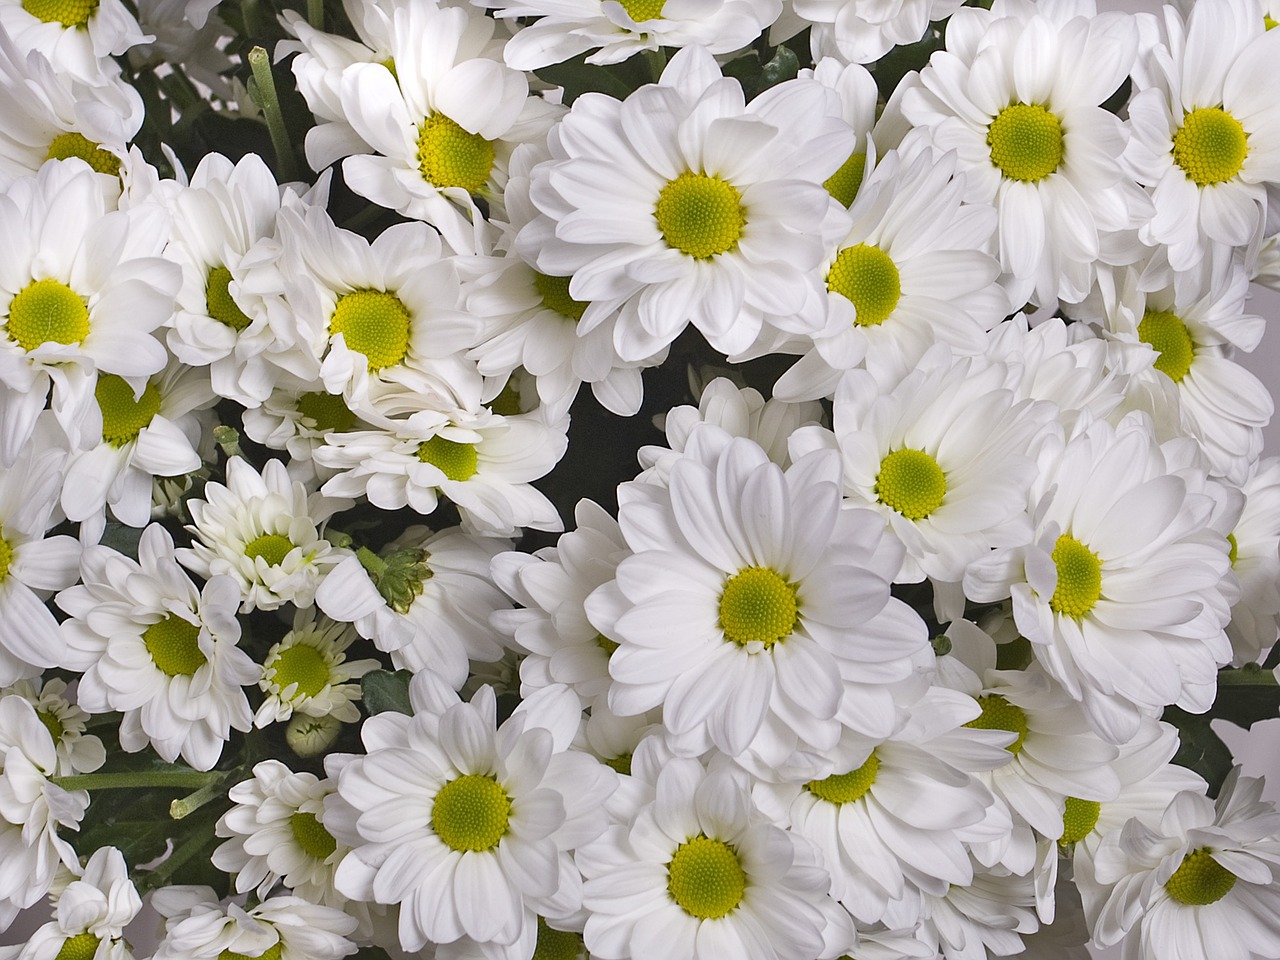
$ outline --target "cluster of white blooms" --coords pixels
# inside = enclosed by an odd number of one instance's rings
[[[459,960],[971,960],[1122,944],[1126,960],[1239,960],[1280,954],[1280,813],[1227,757],[1206,718],[1231,716],[1233,691],[1279,708],[1280,459],[1261,455],[1273,397],[1237,360],[1260,343],[1267,320],[1247,312],[1251,282],[1280,288],[1280,1],[1186,0],[1152,15],[1100,12],[1087,0],[383,0],[219,3],[215,0],[0,0],[0,931],[49,896],[53,917],[3,960],[132,960],[127,931],[149,890],[165,926],[153,960],[334,960],[359,953]],[[206,146],[263,117],[276,155]],[[273,68],[251,37],[276,37]]]

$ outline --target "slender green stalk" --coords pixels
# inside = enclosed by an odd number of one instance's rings
[[[205,772],[183,769],[170,770],[132,771],[79,774],[50,778],[52,783],[67,790],[91,790],[161,788],[201,788],[222,780],[226,775],[220,771]]]
[[[309,25],[317,31],[323,31],[324,27],[324,0],[307,0],[307,17]]]
[[[209,783],[185,797],[172,801],[169,811],[172,819],[179,820],[188,816],[206,804],[225,795],[224,783],[225,775],[214,782]]]
[[[1240,668],[1230,668],[1219,671],[1218,678],[1218,686],[1280,686],[1273,671],[1261,668],[1258,664],[1247,664]]]
[[[299,179],[293,149],[285,123],[266,48],[255,45],[248,54],[248,60],[251,67],[256,90],[255,99],[263,110],[277,159],[277,172],[284,181],[291,181]]]
[[[645,57],[649,67],[651,76],[654,82],[658,82],[667,63],[667,59],[665,51],[661,47],[657,49],[645,52]]]

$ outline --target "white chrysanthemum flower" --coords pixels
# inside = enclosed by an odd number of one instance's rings
[[[247,910],[233,902],[222,905],[211,887],[175,886],[160,889],[152,896],[152,904],[165,919],[165,936],[154,953],[153,960],[227,960],[238,957],[272,960],[336,960],[356,953],[359,947],[346,936],[354,931],[358,920],[338,910],[314,904],[296,896],[274,896]]]
[[[901,562],[901,548],[882,533],[882,522],[872,512],[840,509],[837,456],[823,451],[798,461],[785,473],[754,443],[704,423],[693,433],[684,458],[671,467],[669,488],[647,483],[626,484],[619,490],[619,520],[625,541],[634,554],[620,561],[615,580],[596,590],[587,602],[588,616],[602,634],[621,645],[609,658],[611,711],[634,716],[662,704],[667,728],[681,755],[696,756],[713,747],[763,769],[777,770],[802,755],[830,750],[846,727],[873,738],[885,738],[898,723],[893,685],[918,677],[918,657],[929,654],[923,620],[889,594],[889,578]]]
[[[348,662],[345,652],[358,635],[351,625],[316,616],[315,607],[305,607],[296,611],[292,628],[281,641],[271,647],[262,665],[262,677],[258,684],[266,696],[255,714],[255,724],[258,728],[287,720],[297,712],[310,717],[332,716],[345,723],[357,723],[361,715],[353,702],[361,698],[359,678],[382,665],[376,658]]]
[[[130,48],[127,55],[136,75],[148,67],[154,68],[163,62],[179,66],[188,79],[209,88],[216,98],[244,106],[246,90],[241,86],[237,95],[236,80],[229,77],[237,65],[228,54],[228,39],[235,34],[218,16],[215,9],[221,0],[135,0],[140,28],[151,37],[145,42]]]
[[[1116,428],[1102,421],[1091,424],[1060,449],[1046,449],[1031,496],[1034,534],[1025,546],[1000,549],[970,565],[964,580],[965,596],[982,603],[1011,597],[1018,631],[1030,640],[1037,660],[1083,707],[1093,727],[1107,740],[1122,745],[1134,735],[1143,716],[1156,716],[1170,703],[1196,713],[1208,710],[1216,693],[1217,667],[1231,660],[1231,647],[1223,630],[1231,613],[1222,587],[1229,568],[1228,542],[1209,526],[1213,500],[1195,489],[1195,470],[1172,471],[1146,417],[1131,413]]]
[[[47,58],[57,72],[67,74],[86,84],[97,85],[119,76],[119,67],[110,58],[125,53],[129,48],[146,40],[135,17],[121,0],[4,0],[0,5],[0,28],[20,50],[36,50]]]
[[[1024,953],[1023,935],[1034,933],[1040,927],[1034,907],[1035,897],[1031,877],[998,870],[983,870],[977,867],[973,883],[966,886],[952,886],[943,897],[922,896],[922,910],[925,917],[918,936],[935,945],[935,951],[947,960],[987,960],[991,957],[1011,956]]]
[[[85,733],[89,713],[66,698],[67,682],[57,678],[49,678],[39,686],[31,680],[22,680],[0,691],[0,696],[17,695],[31,703],[53,738],[57,755],[57,775],[62,776],[97,771],[106,760],[106,752],[101,739],[94,735]]]
[[[851,156],[855,135],[841,117],[839,96],[815,80],[796,80],[777,85],[746,105],[739,81],[723,77],[709,52],[692,46],[673,56],[658,84],[643,86],[622,102],[595,94],[581,97],[548,140],[553,159],[533,168],[530,194],[542,215],[520,231],[516,247],[545,274],[571,277],[569,295],[590,302],[579,326],[587,332],[621,307],[614,335],[615,349],[624,360],[642,360],[672,342],[692,322],[716,350],[735,355],[755,342],[766,314],[794,333],[812,332],[820,322],[805,306],[818,303],[814,272],[830,244],[848,227],[845,212],[822,185]]]
[[[561,723],[559,735],[518,713],[497,728],[493,689],[482,686],[471,702],[462,702],[436,676],[421,671],[409,685],[415,716],[385,713],[367,719],[360,731],[369,755],[349,761],[337,779],[340,795],[358,814],[354,821],[357,843],[338,868],[337,887],[347,896],[383,903],[400,903],[399,940],[405,951],[420,951],[428,941],[445,944],[465,937],[510,945],[522,936],[542,904],[562,898],[570,900],[565,913],[578,909],[578,876],[568,851],[596,837],[606,825],[601,805],[616,785],[613,772],[587,754],[570,750]],[[576,730],[578,705],[572,697],[569,734]]]
[[[89,858],[81,876],[67,885],[56,897],[53,920],[35,930],[17,956],[17,960],[131,960],[133,955],[123,936],[124,928],[142,910],[142,901],[130,878],[123,855],[116,847],[107,846],[98,848]]]
[[[1138,181],[1151,186],[1155,216],[1142,226],[1138,235],[1146,244],[1167,244],[1170,264],[1177,270],[1189,269],[1206,256],[1210,242],[1242,247],[1253,242],[1263,225],[1267,203],[1265,183],[1280,181],[1280,145],[1273,132],[1280,127],[1280,104],[1270,94],[1275,63],[1280,56],[1280,33],[1265,29],[1254,2],[1207,0],[1196,5],[1185,21],[1171,5],[1163,7],[1162,36],[1153,39],[1147,62],[1135,74],[1135,93],[1128,106],[1132,136],[1126,156]]]
[[[1100,107],[1125,80],[1137,55],[1138,33],[1132,16],[1116,12],[1097,14],[1093,3],[998,0],[990,10],[964,8],[948,21],[945,51],[936,52],[915,86],[905,92],[901,108],[912,124],[927,129],[936,152],[957,150],[965,177],[967,201],[993,203],[999,215],[997,248],[1012,302],[1021,303],[1033,296],[1042,304],[1083,299],[1092,286],[1097,261],[1104,252],[1099,233],[1127,230],[1150,205],[1119,163],[1127,138],[1120,119]]]
[[[283,372],[276,383],[275,387],[259,406],[242,411],[242,422],[246,436],[270,449],[287,452],[290,474],[310,485],[319,484],[333,473],[313,463],[314,450],[323,445],[325,434],[367,429],[371,426],[352,411],[341,395],[314,388],[318,385],[312,380],[302,380]]]
[[[466,937],[452,943],[436,946],[433,956],[437,960],[545,960],[603,960],[587,950],[580,929],[584,921],[572,922],[558,920],[552,927],[544,917],[538,916],[536,924],[529,924],[520,939],[509,945],[498,945],[491,943],[478,943]]]
[[[44,165],[36,176],[15,181],[0,198],[0,234],[10,238],[0,290],[3,336],[0,340],[0,462],[9,467],[30,438],[37,414],[49,401],[60,424],[78,448],[98,372],[115,374],[136,384],[162,369],[166,361],[165,349],[150,333],[172,315],[178,268],[158,258],[168,231],[167,219],[158,205],[144,204],[128,211],[114,210],[115,198],[87,163],[75,159]]]
[[[771,31],[770,39],[776,41],[813,24],[812,42],[813,48],[834,48],[847,63],[869,64],[880,59],[895,46],[913,44],[923,38],[931,22],[949,18],[962,4],[957,0],[893,0],[885,4],[870,0],[793,0],[778,27]]]
[[[1240,582],[1241,596],[1232,607],[1226,631],[1233,647],[1233,662],[1240,663],[1255,661],[1276,642],[1278,624],[1280,620],[1280,472],[1280,459],[1270,457],[1254,466],[1241,488],[1245,496],[1243,511],[1228,538],[1231,545],[1229,556],[1233,572]]]
[[[226,485],[210,481],[204,488],[205,499],[193,499],[186,503],[194,523],[190,528],[197,538],[192,547],[176,550],[178,561],[202,577],[229,575],[237,582],[242,598],[241,610],[272,610],[289,601],[302,608],[312,604],[317,585],[327,572],[349,555],[348,551],[333,546],[319,531],[332,514],[349,505],[348,501],[308,493],[303,483],[291,480],[283,461],[269,460],[260,474],[241,457],[231,457],[226,466]]]
[[[878,89],[871,73],[860,64],[846,62],[837,57],[820,55],[815,49],[813,69],[802,69],[798,75],[802,78],[811,78],[831,89],[840,97],[842,117],[855,132],[854,150],[839,169],[823,183],[826,188],[845,208],[852,205],[867,174],[874,170],[880,149],[874,136],[877,127]]]
[[[240,593],[233,578],[214,575],[199,591],[175,560],[172,540],[163,527],[154,523],[142,532],[136,561],[99,544],[86,549],[81,560],[81,583],[57,594],[57,605],[71,617],[61,624],[68,668],[84,671],[78,690],[78,701],[91,712],[124,711],[119,735],[122,748],[135,753],[150,743],[165,760],[172,762],[180,755],[195,769],[212,769],[233,729],[249,731],[253,717],[243,687],[258,680],[259,669],[237,645],[241,630],[236,614]]]
[[[353,623],[361,636],[372,641],[377,648],[390,653],[394,666],[417,672],[427,669],[443,677],[456,690],[468,679],[468,660],[495,661],[504,654],[497,632],[488,624],[492,612],[509,607],[509,601],[494,584],[489,572],[493,555],[512,545],[502,538],[473,536],[456,527],[433,533],[427,527],[414,525],[377,553],[363,546],[330,572],[316,593],[316,605],[334,620]]]
[[[1262,780],[1240,776],[1238,767],[1228,777],[1215,802],[1196,792],[1179,793],[1154,828],[1136,818],[1104,839],[1095,856],[1095,880],[1101,889],[1090,917],[1096,944],[1110,945],[1123,940],[1125,957],[1177,957],[1181,960],[1246,960],[1249,956],[1273,954],[1276,944],[1276,918],[1280,909],[1280,817],[1271,803],[1261,800]]]

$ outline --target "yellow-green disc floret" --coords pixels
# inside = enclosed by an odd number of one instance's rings
[[[99,7],[99,0],[22,0],[22,9],[44,23],[59,23],[66,27],[84,27]]]
[[[55,744],[61,740],[65,732],[65,727],[59,718],[54,712],[45,710],[36,710],[37,717],[49,732]]]
[[[635,23],[639,23],[660,18],[665,4],[665,0],[618,0]]]
[[[743,647],[752,642],[760,642],[767,648],[791,635],[795,628],[798,618],[796,587],[772,569],[765,567],[747,567],[726,580],[719,604],[720,625],[726,639]]]
[[[297,410],[301,416],[312,421],[314,425],[312,429],[324,433],[340,433],[349,431],[356,423],[356,416],[348,407],[341,395],[317,391],[302,394],[297,400]]]
[[[282,943],[278,941],[262,953],[257,955],[248,955],[235,952],[225,948],[218,956],[218,960],[280,960],[282,953]]]
[[[1174,900],[1185,905],[1202,906],[1214,903],[1226,896],[1236,883],[1236,876],[1218,863],[1207,849],[1201,848],[1185,856],[1183,862],[1165,884],[1165,889]]]
[[[805,785],[808,792],[830,803],[838,805],[855,801],[865,795],[875,781],[879,768],[879,760],[874,751],[860,767],[846,773],[833,775],[821,780],[810,781]]]
[[[92,960],[99,946],[100,938],[91,933],[86,932],[66,939],[56,956],[54,960]]]
[[[135,399],[133,388],[121,377],[111,374],[100,374],[95,389],[95,397],[102,415],[102,439],[114,447],[121,447],[137,439],[141,430],[150,424],[162,405],[159,391],[153,383],[148,382],[141,396]]]
[[[669,877],[668,890],[674,901],[689,915],[702,919],[718,919],[732,913],[742,901],[746,887],[746,877],[734,848],[724,842],[700,835],[679,846],[668,866]]]
[[[662,187],[654,212],[658,226],[668,246],[699,259],[706,259],[734,250],[741,236],[747,220],[739,191],[730,183],[718,177],[686,171]]]
[[[992,162],[1006,178],[1026,182],[1037,182],[1055,172],[1061,164],[1064,154],[1064,137],[1061,122],[1055,114],[1039,104],[1015,103],[1001,110],[989,125],[986,141],[990,151]]]
[[[534,286],[541,298],[543,306],[562,316],[575,322],[580,321],[589,303],[572,298],[569,292],[569,287],[572,277],[551,276],[535,271],[534,278]]]
[[[263,534],[246,544],[244,550],[245,556],[252,560],[261,556],[268,566],[274,567],[280,565],[295,546],[288,537],[280,534]]]
[[[208,660],[200,650],[198,643],[200,627],[178,616],[168,615],[163,619],[150,625],[143,632],[143,641],[157,668],[170,677],[182,675],[191,676]]]
[[[442,471],[447,479],[459,482],[468,480],[477,473],[478,457],[475,445],[452,441],[438,435],[419,444],[416,455],[420,461],[434,465]]]
[[[501,786],[492,777],[468,774],[459,777],[442,786],[433,803],[431,814],[431,827],[444,843],[455,851],[482,851],[494,849],[508,831],[511,808],[511,801]]]
[[[1248,153],[1248,136],[1239,121],[1220,107],[1194,109],[1184,116],[1182,125],[1174,135],[1172,152],[1174,161],[1190,180],[1203,187],[1231,180],[1239,173]]]
[[[874,490],[879,501],[911,520],[919,520],[927,517],[943,503],[947,488],[945,475],[935,459],[924,451],[905,448],[891,452],[884,457],[875,481]]]
[[[981,708],[981,715],[963,725],[970,728],[1014,732],[1017,736],[1014,742],[1005,747],[1009,752],[1016,755],[1020,752],[1028,732],[1026,713],[1019,707],[1009,702],[1003,695],[991,694],[978,697],[977,701]]]
[[[240,308],[230,294],[228,287],[232,277],[229,269],[224,266],[216,266],[209,270],[206,285],[206,310],[209,317],[239,332],[248,327],[252,321]]]
[[[1065,802],[1064,817],[1064,832],[1058,843],[1064,846],[1076,843],[1090,834],[1096,825],[1100,814],[1101,806],[1099,802],[1086,800],[1074,797],[1068,797]]]
[[[1226,538],[1229,546],[1229,563],[1234,567],[1237,561],[1239,548],[1237,539],[1233,533],[1228,533]]]
[[[1080,619],[1090,611],[1101,597],[1101,564],[1099,558],[1085,545],[1068,534],[1059,536],[1051,555],[1057,572],[1057,584],[1048,605],[1056,613]]]
[[[632,753],[628,752],[612,758],[603,759],[603,762],[620,774],[627,775],[631,775]]]
[[[119,174],[121,162],[117,156],[105,150],[79,133],[73,131],[59,134],[52,140],[45,159],[63,160],[73,158],[84,160],[96,172],[115,176]]]
[[[829,291],[842,295],[854,305],[856,312],[856,324],[860,326],[878,326],[892,315],[901,298],[901,280],[899,270],[891,258],[877,247],[863,244],[841,249],[828,271],[827,284]]]
[[[1181,382],[1190,370],[1195,358],[1195,346],[1185,323],[1172,312],[1147,310],[1138,327],[1139,339],[1153,348],[1158,355],[1153,367],[1167,375],[1176,383]]]
[[[531,960],[585,960],[587,955],[583,935],[573,932],[556,930],[548,926],[542,917],[538,917],[535,947]]]
[[[271,666],[275,669],[274,684],[282,689],[294,683],[298,684],[296,695],[317,696],[332,680],[329,666],[322,655],[315,647],[303,643],[299,643],[280,650]]]
[[[417,145],[419,169],[424,180],[439,188],[459,187],[472,194],[478,194],[488,181],[495,158],[495,150],[492,142],[475,133],[468,132],[453,120],[442,114],[431,114],[420,124]]]
[[[0,584],[8,577],[10,567],[13,561],[13,546],[3,537],[3,528],[0,526]]]
[[[832,196],[845,207],[850,207],[863,180],[866,162],[866,152],[859,151],[853,153],[831,177],[824,181],[824,186]]]
[[[376,371],[401,363],[408,352],[411,316],[403,302],[393,293],[375,290],[358,290],[339,296],[329,324],[330,335],[342,334],[347,348],[365,356],[369,370]]]
[[[75,344],[83,340],[89,331],[89,313],[85,301],[68,286],[54,279],[35,280],[14,296],[10,304],[7,328],[8,336],[26,351],[32,351],[44,343]]]
[[[290,826],[295,839],[303,851],[310,856],[322,861],[328,858],[336,849],[336,841],[314,814],[300,811],[290,815]]]

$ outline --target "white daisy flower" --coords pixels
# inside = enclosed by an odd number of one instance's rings
[[[240,592],[231,577],[213,576],[199,591],[175,560],[172,539],[162,526],[153,523],[142,532],[136,561],[99,544],[86,549],[81,561],[81,583],[60,592],[55,602],[70,617],[61,624],[68,668],[84,671],[78,690],[78,701],[91,712],[123,711],[119,742],[128,753],[142,750],[150,743],[166,761],[172,762],[180,755],[193,767],[206,771],[215,765],[232,730],[249,731],[253,717],[242,687],[257,681],[260,670],[237,645],[241,630],[236,614]]]
[[[814,47],[833,47],[847,63],[869,64],[880,59],[895,46],[917,43],[925,34],[931,22],[947,19],[962,5],[958,0],[893,0],[887,4],[866,0],[793,0],[789,5],[791,15],[785,18],[786,29],[775,28],[770,35],[772,41],[797,33],[807,25],[813,24],[812,43]]]
[[[117,212],[100,176],[81,160],[44,165],[35,177],[16,180],[0,198],[0,232],[11,239],[0,278],[0,320],[5,335],[0,340],[0,462],[9,467],[30,438],[37,414],[48,401],[75,448],[80,445],[98,371],[115,374],[136,384],[165,367],[165,349],[150,333],[172,315],[178,268],[158,258],[168,227],[163,211],[152,203]]]
[[[370,425],[353,412],[342,395],[315,388],[320,385],[310,380],[301,380],[288,373],[281,373],[274,388],[259,406],[243,410],[241,417],[244,432],[251,439],[271,449],[287,452],[290,475],[311,485],[317,485],[330,477],[331,473],[313,462],[314,450],[323,445],[326,434],[368,429]]]
[[[691,321],[714,348],[731,356],[751,346],[766,315],[784,319],[789,332],[812,332],[820,321],[796,314],[818,301],[812,271],[847,225],[844,210],[822,186],[854,152],[854,134],[842,118],[838,95],[814,80],[796,80],[777,85],[746,105],[738,81],[723,77],[708,51],[694,46],[677,52],[656,84],[642,87],[621,103],[603,95],[582,96],[548,140],[553,159],[533,169],[530,196],[542,215],[520,231],[516,247],[545,274],[571,277],[569,295],[590,302],[578,327],[585,333],[622,307],[613,338],[618,355],[625,360],[645,359],[672,342]]]
[[[255,726],[260,727],[287,720],[296,713],[311,717],[332,716],[345,723],[359,722],[360,714],[354,703],[361,698],[359,678],[370,671],[380,668],[381,662],[375,659],[347,661],[345,652],[358,635],[353,626],[317,616],[314,606],[296,610],[292,628],[281,641],[271,647],[263,663],[259,686],[266,696],[255,714]]]
[[[39,718],[53,738],[57,755],[57,775],[62,776],[97,771],[105,762],[106,752],[101,739],[94,735],[85,733],[89,713],[66,698],[67,683],[59,678],[49,678],[39,685],[30,680],[22,680],[0,691],[0,696],[17,695],[25,699],[33,705]]]
[[[163,62],[179,66],[188,79],[209,89],[217,99],[243,106],[246,92],[241,86],[237,95],[236,81],[230,77],[236,66],[226,50],[230,45],[226,40],[235,34],[214,12],[220,0],[136,0],[137,15],[142,30],[149,36],[146,42],[130,48],[127,56],[136,74],[148,67],[154,68]]]
[[[241,457],[232,457],[226,464],[226,485],[210,481],[204,488],[205,499],[191,499],[186,504],[194,523],[189,528],[196,538],[191,547],[176,550],[178,561],[202,577],[231,576],[239,585],[244,613],[254,609],[272,610],[289,601],[302,608],[312,604],[317,585],[327,572],[350,553],[334,546],[320,534],[320,528],[336,512],[349,505],[349,501],[308,493],[303,483],[290,479],[283,461],[269,460],[260,474]]]
[[[826,188],[845,207],[851,206],[867,174],[875,168],[879,151],[874,134],[876,130],[879,93],[874,79],[869,70],[857,63],[848,63],[836,57],[818,55],[815,42],[814,68],[801,70],[798,75],[803,78],[811,77],[838,94],[842,106],[841,115],[854,131],[856,138],[854,150],[839,169],[823,183]]]
[[[1240,582],[1241,597],[1231,608],[1231,619],[1226,628],[1233,650],[1233,663],[1255,661],[1276,642],[1278,622],[1280,618],[1280,514],[1280,460],[1270,456],[1255,466],[1241,488],[1245,496],[1245,503],[1239,519],[1228,537],[1231,546],[1229,556],[1233,572]]]
[[[996,242],[1011,301],[1018,304],[1034,296],[1040,304],[1082,299],[1092,286],[1096,263],[1103,252],[1099,233],[1129,229],[1150,204],[1119,163],[1127,138],[1120,119],[1100,107],[1124,82],[1137,56],[1138,33],[1132,16],[1117,12],[1097,13],[1093,3],[998,1],[990,9],[964,8],[948,21],[945,51],[936,52],[902,100],[902,111],[912,124],[927,129],[936,153],[956,149],[965,177],[967,201],[992,203],[1000,216]]]
[[[211,887],[176,886],[159,889],[152,897],[152,904],[165,919],[165,933],[153,956],[153,960],[222,960],[236,957],[261,958],[268,960],[336,960],[356,953],[359,947],[347,937],[356,928],[358,920],[339,911],[295,896],[274,896],[247,910],[234,902],[222,905]]]
[[[48,59],[57,72],[67,74],[86,84],[97,85],[119,76],[119,67],[109,58],[123,54],[130,48],[146,40],[135,17],[121,0],[3,0],[0,4],[0,28],[21,50],[36,50]]]
[[[1135,72],[1135,93],[1127,108],[1133,135],[1126,155],[1138,180],[1151,187],[1155,215],[1140,228],[1139,236],[1146,244],[1167,244],[1170,264],[1177,270],[1189,269],[1204,257],[1211,241],[1238,247],[1251,243],[1262,227],[1267,204],[1265,183],[1280,181],[1280,144],[1274,132],[1280,128],[1280,104],[1269,94],[1274,66],[1280,54],[1280,35],[1264,27],[1254,3],[1210,0],[1197,4],[1185,20],[1173,7],[1164,6],[1161,34],[1142,69]]]
[[[116,847],[105,846],[98,849],[89,857],[81,875],[66,886],[56,897],[53,920],[35,930],[17,956],[19,960],[132,960],[133,954],[123,937],[124,929],[142,909],[142,901],[131,880],[123,855]]]
[[[1036,932],[1040,925],[1034,908],[1035,898],[1031,877],[998,870],[976,869],[973,883],[966,886],[953,886],[941,897],[923,896],[922,908],[925,916],[920,933],[921,938],[936,945],[936,952],[947,960],[987,960],[991,957],[1010,956],[1024,953],[1023,936]]]
[[[1123,941],[1126,956],[1178,957],[1187,960],[1241,960],[1275,951],[1276,917],[1280,907],[1280,817],[1272,804],[1261,800],[1262,780],[1240,776],[1238,767],[1228,776],[1216,801],[1194,792],[1179,793],[1154,829],[1136,818],[1104,839],[1095,858],[1095,880],[1106,889],[1099,911],[1091,917],[1095,943],[1105,946]]]

